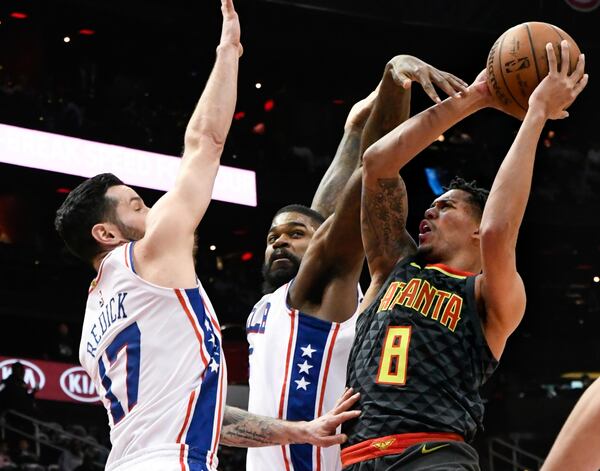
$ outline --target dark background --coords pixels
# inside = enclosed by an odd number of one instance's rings
[[[600,9],[588,13],[575,11],[564,0],[483,2],[474,0],[438,1],[346,0],[237,0],[245,52],[240,64],[238,110],[246,115],[234,121],[222,163],[257,171],[258,208],[213,202],[200,227],[199,273],[223,324],[243,325],[252,306],[260,297],[260,271],[265,236],[273,211],[288,203],[308,204],[337,147],[349,107],[377,85],[386,62],[396,54],[412,54],[469,82],[483,69],[490,46],[505,29],[524,21],[547,21],[567,30],[585,53],[590,84],[570,110],[570,119],[549,123],[540,143],[531,199],[519,238],[518,265],[528,292],[528,308],[524,320],[509,342],[498,371],[484,392],[489,401],[485,432],[479,436],[478,447],[485,457],[486,440],[495,435],[518,441],[527,449],[543,456],[582,389],[561,376],[568,372],[597,372],[600,356],[597,338],[600,325],[600,284],[592,280],[600,274],[600,191],[600,140],[598,126],[600,34]],[[173,155],[180,155],[185,127],[212,67],[221,21],[218,1],[98,0],[6,0],[0,4],[0,122]],[[56,190],[77,186],[80,178],[0,164],[0,354],[51,358],[57,342],[57,324],[67,323],[75,346],[79,338],[87,287],[94,274],[64,250],[52,227],[53,214],[65,196]],[[411,199],[410,230],[415,235],[421,215],[434,196],[425,178],[424,167],[436,168],[444,184],[455,174],[489,185],[519,126],[515,119],[487,109],[457,125],[408,166],[405,175]],[[430,105],[429,100],[418,86],[413,87],[413,114]],[[138,189],[149,205],[161,195],[157,192]],[[26,19],[12,18],[12,12],[26,12]],[[274,100],[274,109],[265,112],[265,101]],[[94,30],[94,35],[80,35],[81,28]],[[254,255],[246,262],[240,258],[246,251]],[[254,132],[257,124],[264,125],[264,133]]]

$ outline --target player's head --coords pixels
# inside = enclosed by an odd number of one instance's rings
[[[263,293],[270,293],[289,281],[297,274],[301,260],[316,230],[325,220],[321,214],[305,206],[296,204],[283,207],[276,212],[267,235],[265,257],[262,271],[264,280],[263,287]]]
[[[131,240],[138,240],[143,237],[148,209],[137,193],[112,174],[106,173],[88,179],[72,190],[57,212],[55,220],[55,227],[68,248],[77,256],[83,260],[92,263],[98,254],[113,249],[122,244]]]
[[[457,253],[466,250],[471,250],[479,252],[479,229],[483,211],[489,192],[483,188],[477,187],[475,181],[469,183],[461,178],[456,177],[451,182],[449,186],[444,188],[446,192],[434,200],[431,206],[425,213],[425,218],[419,226],[419,253],[424,256],[427,261],[436,262],[447,260]]]
[[[23,380],[25,372],[25,368],[24,368],[23,364],[17,361],[18,362],[13,363],[12,366],[12,373],[11,373],[14,378],[19,380]]]

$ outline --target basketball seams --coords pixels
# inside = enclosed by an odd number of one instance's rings
[[[502,50],[504,42],[506,38],[506,32],[502,37],[500,43],[498,53],[499,67],[501,76],[506,90],[515,103],[522,109],[526,111],[527,109],[520,104],[513,94],[513,93],[508,84],[504,75],[504,71],[502,65]]]
[[[538,84],[541,82],[542,78],[540,78],[540,75],[537,61],[537,57],[535,51],[533,39],[529,26],[526,22],[525,25],[527,32],[533,61],[535,68],[537,79]]]
[[[554,32],[559,36],[561,43],[564,39],[568,41],[568,38],[563,37],[563,36],[557,28],[553,25],[549,24],[549,25]],[[562,57],[560,53],[559,55],[557,63],[559,69],[562,68]],[[572,71],[571,63],[569,63],[569,75],[570,73],[571,75]]]

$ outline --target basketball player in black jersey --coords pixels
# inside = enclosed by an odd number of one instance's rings
[[[454,181],[446,192],[432,203],[419,227],[418,247],[405,229],[407,202],[405,185],[397,173],[403,166],[456,122],[484,107],[500,107],[493,100],[484,81],[483,72],[460,98],[452,97],[406,121],[367,150],[364,159],[361,225],[364,245],[372,280],[363,304],[366,309],[358,318],[356,338],[349,359],[348,384],[361,394],[357,407],[363,411],[359,417],[342,427],[349,439],[342,452],[343,465],[352,471],[415,470],[479,470],[477,452],[468,443],[482,423],[483,407],[478,390],[495,368],[509,336],[520,323],[525,307],[525,289],[516,268],[515,249],[518,232],[529,195],[537,143],[546,120],[568,117],[565,110],[587,84],[583,56],[572,74],[568,76],[569,51],[565,41],[561,44],[562,64],[568,64],[559,71],[551,44],[547,46],[550,72],[529,98],[529,108],[515,140],[498,172],[486,202],[486,192],[460,180]]]

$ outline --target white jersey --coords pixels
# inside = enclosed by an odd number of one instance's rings
[[[104,258],[89,291],[79,353],[81,363],[95,383],[108,413],[112,449],[106,466],[106,470],[177,471],[216,470],[218,462],[216,455],[220,435],[227,383],[225,362],[222,354],[220,328],[212,307],[200,283],[193,289],[175,289],[156,286],[140,278],[135,272],[132,255],[134,243],[129,243],[115,249]]]
[[[264,296],[254,307],[247,321],[247,337],[250,345],[249,356],[250,372],[249,381],[250,389],[248,410],[253,413],[288,420],[311,420],[331,410],[345,389],[347,363],[355,332],[357,313],[344,323],[335,323],[324,321],[290,308],[287,304],[288,283],[270,294]],[[298,445],[264,447],[249,449],[247,455],[247,471],[335,471],[341,469],[340,446],[323,448],[302,444]],[[357,308],[360,295],[359,289],[357,295]]]

